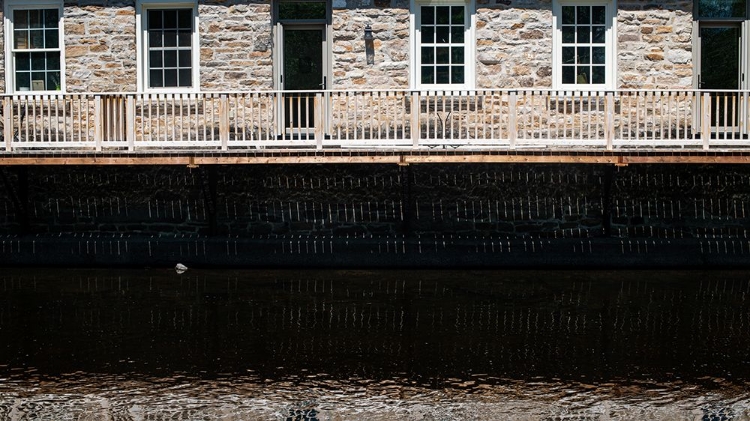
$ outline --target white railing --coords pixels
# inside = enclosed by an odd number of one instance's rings
[[[609,150],[619,148],[740,148],[749,147],[750,91],[643,91],[633,90],[570,92],[547,90],[492,90],[423,92],[402,90],[283,92],[278,91],[166,94],[105,93],[43,95],[1,95],[3,149],[7,151],[58,149],[105,150],[115,148],[130,150],[150,149],[161,150],[183,149],[226,150],[245,148],[290,148],[311,149],[334,148],[471,148],[476,149],[536,147]]]

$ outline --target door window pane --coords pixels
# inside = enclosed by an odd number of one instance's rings
[[[700,50],[701,70],[701,89],[738,89],[739,85],[740,41],[741,31],[738,26],[727,26],[725,27],[708,27],[700,28],[700,38],[701,46]]]
[[[326,19],[326,2],[278,2],[278,15],[280,20],[321,20]]]
[[[323,85],[324,72],[323,63],[323,50],[324,32],[320,29],[298,29],[289,27],[284,29],[283,38],[283,85],[285,90],[320,90]]]
[[[744,0],[698,0],[698,14],[700,18],[724,18],[735,17],[744,18],[746,15],[746,4]]]

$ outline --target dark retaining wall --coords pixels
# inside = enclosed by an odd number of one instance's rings
[[[504,165],[333,165],[158,167],[114,167],[78,166],[0,167],[0,264],[135,265],[231,265],[254,266],[497,266],[576,265],[606,266],[747,265],[750,261],[750,243],[747,232],[750,204],[750,166],[649,165],[624,167],[589,165]]]

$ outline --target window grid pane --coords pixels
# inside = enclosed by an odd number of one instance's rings
[[[39,10],[13,10],[13,17],[14,21],[13,46],[13,50],[42,49],[59,49],[59,32],[58,21],[59,11],[56,9],[43,9]]]
[[[153,88],[178,87],[192,87],[192,36],[193,32],[192,9],[154,9],[148,11],[147,17],[148,55],[148,87]]]
[[[578,5],[580,6],[563,6],[561,21],[562,48],[561,55],[561,78],[563,84],[575,84],[579,85],[606,84],[606,39],[605,35],[606,27],[606,7],[602,6]]]
[[[60,88],[60,57],[59,52],[20,52],[15,54],[15,63],[16,65],[15,78],[16,85],[15,90],[19,91],[42,90],[54,90]]]
[[[11,46],[13,58],[15,91],[23,91],[57,90],[61,88],[61,67],[59,38],[59,9],[26,9],[24,10],[13,10],[11,15],[13,19],[13,39]]]
[[[420,75],[419,79],[422,84],[465,84],[465,61],[464,48],[466,25],[465,6],[421,6],[419,28],[421,33],[419,50],[420,54]]]

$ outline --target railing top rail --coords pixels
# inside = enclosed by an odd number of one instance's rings
[[[614,89],[610,90],[600,89],[581,90],[538,88],[469,89],[459,89],[431,90],[395,88],[391,89],[339,89],[317,90],[253,90],[245,91],[229,90],[225,91],[165,92],[126,92],[122,91],[104,92],[48,92],[0,93],[0,98],[29,98],[33,99],[44,98],[75,97],[122,96],[151,97],[155,98],[168,97],[196,97],[226,95],[243,95],[254,94],[265,95],[288,94],[342,94],[373,93],[392,93],[429,95],[462,95],[467,96],[494,93],[517,93],[526,92],[567,96],[586,95],[591,95],[645,93],[685,93],[700,94],[707,93],[711,94],[724,93],[750,94],[750,89]]]

